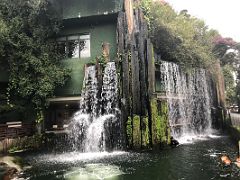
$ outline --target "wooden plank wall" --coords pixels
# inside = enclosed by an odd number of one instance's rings
[[[21,124],[21,127],[8,127],[8,125],[6,124],[0,124],[0,141],[1,141],[5,139],[12,139],[26,136],[30,136],[34,134],[34,130],[35,128],[34,124]]]

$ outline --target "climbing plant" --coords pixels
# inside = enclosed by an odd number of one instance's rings
[[[46,99],[52,96],[55,88],[64,84],[70,72],[62,66],[60,60],[65,56],[59,51],[58,44],[55,39],[61,27],[61,21],[58,14],[53,5],[46,0],[0,0],[0,64],[4,66],[5,70],[9,72],[9,81],[7,91],[8,104],[13,103],[12,99],[19,99],[29,105],[30,104],[36,111],[38,115],[39,115],[46,104]]]

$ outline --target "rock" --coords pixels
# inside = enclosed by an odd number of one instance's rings
[[[3,162],[0,162],[0,166],[4,168],[5,167],[7,167],[7,164]]]
[[[21,158],[17,157],[9,156],[4,156],[0,158],[0,166],[3,167],[4,171],[2,172],[4,172],[2,178],[4,180],[9,180],[14,178],[17,177],[17,176],[22,170]]]
[[[12,179],[17,176],[19,172],[18,171],[17,169],[13,167],[9,167],[5,172],[3,176],[3,180],[8,180]]]
[[[17,169],[17,171],[20,171],[18,172],[22,171],[21,165],[20,162],[19,157],[7,156],[2,157],[0,158],[0,162],[1,164],[5,164],[5,166]]]
[[[232,162],[231,161],[228,156],[224,155],[222,157],[221,155],[221,160],[223,164],[228,166],[231,165]]]

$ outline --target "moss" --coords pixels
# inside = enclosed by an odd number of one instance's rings
[[[167,102],[165,101],[159,101],[159,104],[156,99],[152,99],[151,102],[151,109],[152,133],[152,143],[153,145],[162,144],[166,144],[170,143],[170,129],[168,125],[168,109]]]
[[[140,121],[140,116],[136,115],[133,117],[133,147],[136,149],[140,149],[141,147],[141,136]]]
[[[150,144],[149,139],[149,128],[148,117],[143,117],[142,121],[141,130],[142,128],[141,134],[142,132],[142,147],[149,147],[149,142]]]
[[[132,123],[132,119],[129,115],[127,122],[126,129],[127,136],[128,146],[131,147],[132,147],[133,141],[133,134]]]
[[[158,139],[157,138],[157,120],[158,116],[157,105],[157,101],[155,99],[151,99],[150,105],[151,107],[151,121],[152,127],[151,125],[152,135],[152,142],[153,146],[159,143]]]
[[[161,101],[160,106],[160,114],[159,112],[160,120],[160,134],[161,142],[164,143],[170,143],[170,129],[168,125],[168,106],[167,101]]]

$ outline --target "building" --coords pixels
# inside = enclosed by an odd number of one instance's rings
[[[115,60],[117,49],[116,36],[117,20],[118,14],[123,8],[123,0],[88,0],[90,1],[82,0],[60,0],[58,1],[52,1],[62,16],[63,22],[63,27],[61,34],[57,40],[62,45],[62,49],[66,52],[68,58],[63,60],[62,63],[71,70],[71,77],[65,85],[64,87],[57,88],[55,94],[54,98],[49,99],[50,105],[46,114],[46,129],[52,129],[52,125],[62,124],[69,119],[78,108],[84,76],[84,68],[87,63],[95,62],[97,57],[101,56],[102,52],[102,44],[108,44],[110,48],[110,53],[109,55],[111,60]]]

